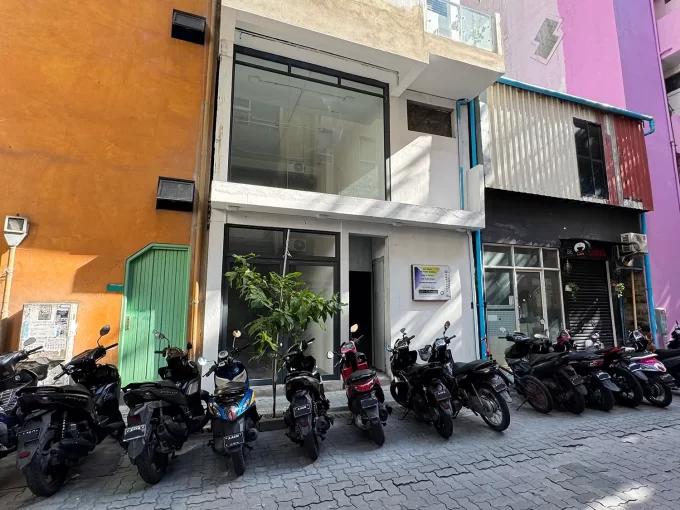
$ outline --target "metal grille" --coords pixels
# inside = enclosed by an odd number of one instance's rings
[[[581,340],[585,341],[594,331],[600,331],[600,338],[606,347],[614,347],[614,339],[605,262],[570,259],[571,271],[568,276],[563,276],[563,282],[574,283],[579,287],[574,297],[569,291],[564,296],[568,327],[572,330],[572,337],[576,341]]]
[[[17,398],[16,393],[16,389],[7,390],[0,393],[0,404],[5,410],[9,410],[13,408],[16,404]]]

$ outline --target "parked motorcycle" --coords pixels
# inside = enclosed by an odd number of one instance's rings
[[[250,389],[247,370],[244,364],[237,359],[241,351],[251,345],[235,348],[236,339],[242,335],[237,329],[233,334],[233,341],[231,353],[225,350],[218,353],[218,360],[212,362],[213,364],[204,377],[214,374],[215,391],[214,396],[210,396],[208,402],[208,410],[211,420],[211,426],[213,435],[212,446],[214,452],[220,455],[229,457],[232,462],[235,474],[241,476],[245,471],[245,463],[244,452],[245,447],[252,448],[247,444],[256,440],[258,436],[258,430],[256,426],[260,418],[257,411],[254,392]],[[198,361],[199,365],[204,366],[209,362],[206,358],[200,357]]]
[[[585,409],[585,396],[587,392],[583,379],[569,364],[568,352],[550,352],[551,342],[539,333],[532,338],[521,332],[510,333],[503,327],[500,331],[506,334],[505,339],[514,344],[505,351],[505,357],[515,377],[533,376],[539,379],[549,390],[553,399],[563,406],[566,410],[575,414],[581,414]]]
[[[454,362],[449,346],[450,342],[456,335],[446,336],[446,332],[450,326],[450,322],[446,321],[442,336],[436,339],[433,344],[422,349],[427,354],[421,355],[421,359],[426,359],[430,362],[439,362],[444,366],[443,381],[452,396],[454,419],[462,406],[468,408],[476,415],[480,415],[486,424],[494,430],[501,432],[508,428],[510,421],[510,412],[508,406],[512,401],[508,391],[508,383],[510,382],[500,369],[495,360],[477,360],[469,362]]]
[[[395,401],[407,409],[407,413],[413,411],[417,419],[429,424],[433,424],[438,433],[444,438],[449,438],[453,432],[453,412],[451,395],[442,380],[444,376],[443,364],[438,361],[429,361],[431,353],[427,350],[410,351],[410,342],[415,336],[407,336],[406,329],[401,328],[402,338],[396,341],[394,347],[388,345],[386,349],[391,353],[390,364],[393,376],[390,386],[390,391]],[[426,364],[422,365],[416,364],[418,354]]]
[[[384,394],[377,373],[369,368],[365,355],[357,350],[357,344],[362,337],[357,338],[353,336],[359,328],[355,323],[350,329],[350,339],[341,345],[339,354],[329,350],[327,354],[328,359],[340,358],[337,364],[341,365],[342,378],[345,387],[349,410],[352,414],[352,423],[361,430],[370,432],[375,444],[380,446],[385,442],[384,427],[391,408],[385,404]]]
[[[659,407],[667,407],[672,401],[672,390],[678,388],[672,375],[668,373],[664,362],[660,361],[656,353],[645,352],[649,343],[647,339],[640,331],[635,329],[630,332],[627,341],[627,345],[634,348],[637,355],[633,355],[622,360],[623,364],[638,363],[641,371],[646,377],[646,381],[640,380],[643,390],[644,397],[653,405]]]
[[[599,338],[599,332],[592,333],[586,343],[586,350],[578,351],[574,348],[571,333],[563,328],[553,345],[553,350],[557,352],[567,351],[570,363],[578,375],[582,376],[587,389],[586,404],[603,411],[610,411],[615,405],[615,394],[620,392],[621,388],[612,381],[610,374],[604,370],[604,357],[601,352],[605,348]]]
[[[671,333],[671,339],[668,345],[668,349],[680,349],[680,323],[676,320],[673,331]]]
[[[132,383],[123,388],[125,404],[130,408],[123,437],[123,443],[132,464],[136,466],[141,478],[148,484],[156,484],[162,479],[166,472],[170,456],[180,449],[191,434],[200,431],[210,419],[204,411],[202,401],[208,402],[208,393],[201,389],[201,380],[198,365],[189,359],[187,351],[171,345],[164,333],[158,332],[154,336],[161,342],[166,341],[168,346],[154,352],[163,356],[167,362],[167,366],[159,368],[158,373],[162,381]],[[187,344],[187,350],[191,349],[191,344]]]
[[[294,442],[302,445],[307,456],[312,460],[316,460],[319,455],[319,447],[318,438],[324,439],[333,422],[333,417],[327,414],[330,404],[325,395],[322,378],[316,367],[316,362],[313,356],[303,354],[314,341],[312,339],[293,344],[282,358],[284,363],[287,374],[284,380],[286,397],[290,404],[284,415],[284,422],[288,428],[286,435]]]
[[[19,407],[26,420],[17,434],[17,466],[24,474],[29,489],[37,496],[49,496],[57,492],[64,482],[69,468],[75,465],[78,460],[88,455],[107,435],[119,436],[124,424],[118,406],[118,396],[120,389],[120,379],[115,365],[96,363],[110,350],[117,347],[118,343],[105,347],[100,344],[101,338],[110,332],[110,328],[107,324],[100,331],[97,347],[85,351],[76,356],[65,365],[61,365],[62,371],[55,379],[55,381],[68,374],[75,383],[70,385],[24,387],[19,393]]]
[[[29,338],[24,343],[24,349],[10,352],[0,355],[0,460],[16,450],[17,442],[17,434],[21,420],[17,415],[18,405],[18,399],[17,392],[21,389],[28,386],[37,386],[38,381],[46,378],[49,362],[48,358],[36,358],[34,367],[25,362],[31,354],[39,351],[44,347],[40,346],[30,349],[26,348],[36,343],[36,338]]]

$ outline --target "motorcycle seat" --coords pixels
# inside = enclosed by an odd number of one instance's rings
[[[352,373],[347,379],[346,383],[353,383],[357,382],[361,380],[372,378],[376,376],[376,371],[369,369],[361,369],[363,370],[358,370]]]
[[[453,375],[460,375],[471,372],[483,365],[491,363],[487,360],[477,360],[469,362],[454,362],[452,365],[452,371]]]
[[[680,357],[680,350],[678,349],[657,349],[656,348],[655,353],[659,359],[665,359],[675,357]]]
[[[245,392],[248,388],[247,384],[240,382],[229,382],[215,390],[215,397],[229,396],[233,396],[241,394]]]
[[[176,384],[170,381],[166,380],[160,380],[162,381],[148,382],[141,382],[131,383],[124,387],[123,390],[125,392],[132,390],[136,390],[141,388],[145,386],[150,386],[158,388],[170,388],[177,389]]]
[[[78,393],[87,395],[91,395],[90,391],[84,385],[75,383],[77,384],[58,386],[39,386],[31,387],[31,386],[22,388],[21,393],[47,393],[51,392],[68,393]]]

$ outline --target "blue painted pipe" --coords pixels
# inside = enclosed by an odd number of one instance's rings
[[[553,90],[533,85],[523,82],[504,77],[502,77],[497,80],[500,83],[540,94],[549,96],[587,106],[612,113],[629,117],[649,123],[649,130],[643,134],[646,136],[655,132],[655,123],[653,117],[648,115],[642,114],[610,105]]]
[[[479,322],[480,346],[481,359],[486,359],[486,350],[484,342],[486,338],[485,294],[484,290],[483,273],[483,261],[481,235],[481,231],[478,230],[474,232],[475,238],[475,260],[477,287],[477,302]],[[471,167],[475,167],[478,163],[477,152],[475,104],[474,100],[469,102],[468,110],[469,112],[469,123],[471,151]]]
[[[460,142],[461,139],[460,134],[460,118],[461,120],[460,105],[463,104],[468,104],[469,100],[466,99],[456,100],[457,129],[458,131],[458,143],[459,165],[459,184],[460,206],[460,210],[465,210],[465,204],[464,181],[464,172],[462,163]]]
[[[655,315],[655,310],[652,286],[651,269],[649,254],[645,254],[644,257],[645,279],[648,303],[650,322],[650,327],[654,343],[656,347],[659,347],[659,343],[657,337],[657,329]],[[640,222],[642,234],[647,234],[646,217],[646,213],[641,213],[641,217]]]

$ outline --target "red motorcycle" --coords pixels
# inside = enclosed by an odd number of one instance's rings
[[[341,345],[339,354],[329,350],[327,354],[328,359],[339,358],[337,365],[341,365],[341,371],[348,402],[348,407],[352,414],[352,423],[361,430],[369,431],[376,445],[381,446],[385,440],[383,427],[391,410],[385,403],[384,394],[376,371],[369,369],[368,363],[364,354],[358,351],[357,344],[362,337],[355,338],[353,334],[358,330],[358,325],[354,324],[350,329],[350,339]]]

